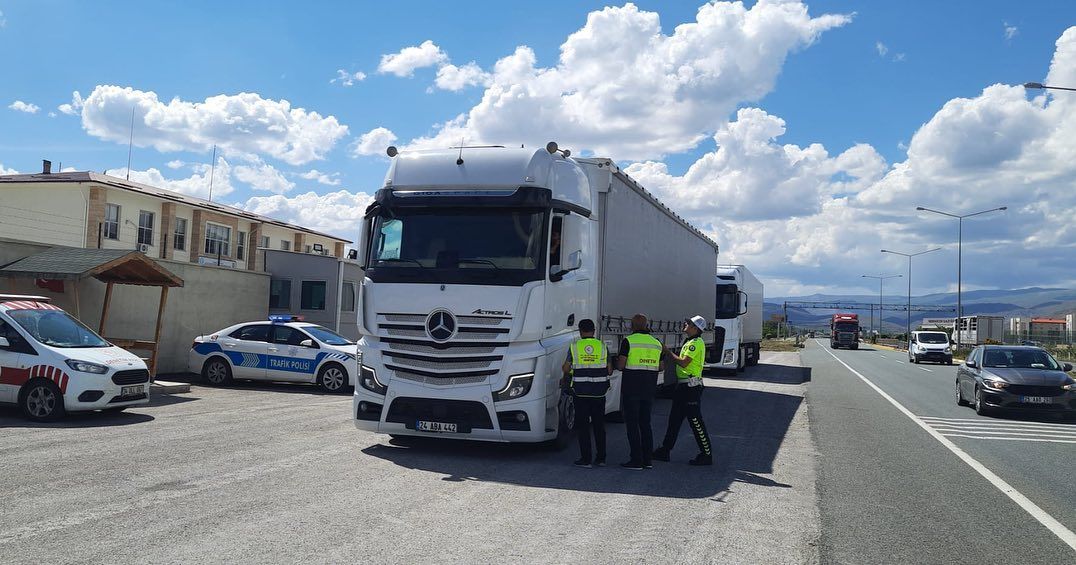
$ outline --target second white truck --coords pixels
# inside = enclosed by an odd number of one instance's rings
[[[762,336],[763,284],[744,265],[718,265],[716,277],[715,344],[707,359],[706,368],[730,371],[743,371],[746,366],[756,365],[759,360]]]

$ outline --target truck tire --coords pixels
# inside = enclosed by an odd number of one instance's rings
[[[559,451],[567,447],[571,441],[575,433],[575,415],[574,396],[563,391],[558,406],[558,425],[556,438],[548,442],[549,447],[554,450]]]
[[[858,343],[853,343],[850,348],[853,350],[858,350]]]
[[[760,360],[760,353],[759,348],[757,344],[753,344],[748,348],[749,352],[747,362],[747,366],[757,366]]]

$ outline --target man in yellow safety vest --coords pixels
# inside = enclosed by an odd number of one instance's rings
[[[621,389],[622,397],[621,408],[625,423],[631,458],[620,465],[626,469],[637,470],[652,468],[651,455],[653,448],[653,437],[651,423],[651,411],[657,388],[658,377],[665,366],[661,360],[663,344],[650,334],[648,318],[640,313],[631,318],[631,334],[622,339],[616,363],[617,368],[622,371]]]
[[[677,380],[666,433],[662,446],[653,452],[653,459],[669,462],[671,451],[675,445],[681,424],[687,418],[699,449],[699,454],[688,463],[692,465],[712,465],[712,450],[710,441],[701,413],[701,398],[704,388],[702,376],[705,353],[705,345],[700,336],[706,327],[706,320],[701,316],[695,316],[685,321],[683,330],[687,337],[678,356],[666,348],[665,353],[675,364]]]
[[[568,356],[562,367],[562,371],[569,380],[570,389],[574,398],[575,420],[581,456],[574,464],[579,467],[590,468],[594,464],[604,467],[606,458],[606,438],[604,426],[605,406],[605,395],[610,385],[609,379],[612,371],[608,358],[608,354],[603,342],[595,338],[595,323],[589,319],[581,319],[578,325],[580,339],[570,344]],[[591,429],[593,432],[596,455],[592,460],[591,443]]]

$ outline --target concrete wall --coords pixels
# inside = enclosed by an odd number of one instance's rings
[[[85,187],[72,184],[35,183],[31,184],[0,184],[0,238],[39,242],[56,245],[84,247],[86,234],[87,192]]]
[[[269,278],[265,273],[197,265],[181,261],[157,260],[162,266],[185,280],[185,287],[170,289],[163,322],[160,352],[159,374],[187,371],[187,357],[194,336],[215,331],[239,322],[266,319]],[[160,293],[159,288],[118,285],[114,287],[111,309],[104,335],[111,338],[152,339]],[[96,332],[100,321],[105,285],[95,280],[84,280],[79,287],[79,310],[74,305],[74,295],[69,282],[63,294],[52,293],[36,286],[33,280],[0,278],[0,291],[51,296],[56,304],[79,318]],[[0,264],[5,264],[47,248],[43,246],[0,240]],[[135,352],[145,357],[145,352]]]

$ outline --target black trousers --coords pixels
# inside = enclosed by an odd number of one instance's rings
[[[581,457],[584,462],[592,462],[591,433],[593,433],[596,450],[597,460],[606,460],[606,437],[604,425],[605,415],[605,397],[584,397],[576,396],[575,401],[575,411],[576,425]]]
[[[676,442],[680,427],[686,417],[701,454],[711,455],[711,444],[701,413],[701,397],[705,388],[701,386],[690,387],[685,384],[677,384],[673,394],[673,400],[669,416],[667,431],[662,446],[671,452]]]
[[[624,418],[630,451],[630,461],[634,463],[650,464],[653,450],[653,437],[651,423],[651,414],[653,402],[653,397],[648,395],[625,394],[622,399],[622,413]]]

